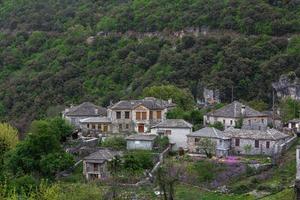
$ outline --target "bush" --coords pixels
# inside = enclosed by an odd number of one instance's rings
[[[105,139],[106,140],[101,143],[102,148],[103,147],[107,147],[111,148],[115,150],[125,150],[126,148],[126,142],[125,138],[121,137],[112,137]]]
[[[215,176],[215,172],[218,170],[219,166],[215,163],[203,160],[204,161],[200,161],[196,162],[191,169],[197,173],[199,182],[204,182],[211,181]]]
[[[125,169],[131,170],[134,171],[145,169],[149,169],[153,167],[153,155],[150,151],[139,150],[135,151],[131,151],[124,155],[124,165]]]
[[[161,137],[156,137],[156,138],[154,142],[154,146],[157,147],[158,147],[158,149],[160,152],[167,148],[169,144],[169,138],[165,136]]]

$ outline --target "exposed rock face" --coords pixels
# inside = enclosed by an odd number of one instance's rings
[[[282,74],[278,82],[272,83],[273,88],[275,89],[276,93],[279,98],[291,97],[291,98],[296,100],[300,100],[300,79],[293,74],[284,74],[283,76]]]

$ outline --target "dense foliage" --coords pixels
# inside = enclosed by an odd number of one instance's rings
[[[0,119],[11,121],[23,131],[33,119],[57,115],[64,105],[75,104],[86,100],[105,105],[123,98],[137,98],[157,90],[151,86],[168,85],[174,91],[172,84],[196,98],[202,98],[203,86],[219,89],[222,101],[230,101],[233,88],[234,99],[261,100],[270,106],[272,93],[271,83],[279,78],[280,74],[294,71],[300,76],[299,62],[300,40],[298,35],[300,25],[299,0],[257,0],[251,1],[187,0],[150,0],[138,0],[130,1],[124,0],[106,1],[76,0],[64,1],[52,0],[46,1],[20,0],[5,0],[0,2],[0,26],[2,31],[0,35]],[[180,37],[173,32],[189,27],[209,27],[207,34],[196,34]],[[157,31],[156,35],[151,37],[140,32]],[[115,34],[107,31],[120,31],[125,34]],[[182,107],[191,108],[182,101]],[[152,88],[145,91],[146,86]]]
[[[16,147],[7,153],[4,165],[7,172],[17,177],[28,174],[34,174],[38,176],[42,175],[44,177],[53,178],[56,174],[56,173],[67,169],[72,166],[74,162],[74,158],[70,155],[64,152],[60,144],[61,138],[65,136],[66,132],[64,131],[69,131],[68,124],[62,119],[60,119],[63,122],[59,122],[59,119],[52,119],[50,120],[41,120],[33,122],[30,129],[31,131],[22,142],[18,143]]]

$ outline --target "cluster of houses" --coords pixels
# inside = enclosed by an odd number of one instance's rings
[[[162,136],[167,136],[171,145],[173,150],[183,149],[192,154],[203,154],[205,149],[201,145],[203,139],[209,139],[214,145],[214,154],[219,157],[224,157],[230,155],[267,155],[271,156],[280,152],[283,145],[292,138],[291,136],[268,126],[272,121],[269,114],[260,112],[252,108],[237,101],[235,101],[217,110],[214,110],[204,115],[204,128],[194,131],[191,124],[182,119],[166,119],[167,112],[176,106],[171,100],[167,101],[149,97],[139,100],[134,100],[120,101],[110,106],[106,109],[95,105],[91,103],[84,103],[80,105],[65,109],[62,116],[83,132],[95,133],[108,136],[117,134],[126,136],[127,146],[127,150],[137,149],[152,150],[155,138]],[[119,153],[110,152],[107,150],[101,150],[89,156],[84,159],[84,172],[87,178],[92,177],[100,178],[107,175],[100,172],[105,168],[105,163],[112,159],[114,155]],[[219,130],[211,126],[217,123],[224,125],[224,130]]]

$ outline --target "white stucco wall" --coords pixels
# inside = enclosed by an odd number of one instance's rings
[[[224,128],[235,127],[238,122],[239,119],[237,118],[233,118],[217,117],[213,117],[204,115],[204,124],[213,124],[216,122],[221,122],[224,126]],[[266,127],[268,124],[268,117],[252,117],[250,118],[248,117],[243,119],[243,124],[245,125],[249,125],[249,119],[251,124],[255,124],[257,123],[264,124]]]
[[[137,149],[144,150],[152,150],[153,146],[153,141],[137,141],[127,140],[127,150],[133,150]]]
[[[169,135],[167,135],[169,139],[169,142],[174,145],[172,149],[173,150],[177,150],[181,147],[182,148],[187,149],[187,134],[189,134],[192,132],[192,128],[152,128],[151,130],[151,134],[158,134],[158,131],[163,131],[170,130],[171,132],[171,134]]]

